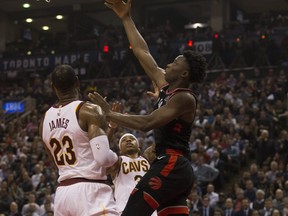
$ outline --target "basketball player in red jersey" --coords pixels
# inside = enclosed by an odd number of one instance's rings
[[[151,54],[145,41],[137,29],[130,15],[131,0],[126,2],[122,1],[114,4],[104,3],[114,11],[121,20],[123,24],[134,53],[147,74],[160,90],[155,109],[152,113],[145,115],[133,115],[117,113],[112,111],[108,103],[97,93],[89,94],[90,99],[95,103],[100,105],[108,119],[122,126],[133,129],[147,131],[154,129],[155,146],[156,158],[148,171],[141,179],[131,194],[122,216],[134,216],[136,211],[138,216],[149,216],[156,208],[159,216],[173,215],[182,216],[188,216],[189,214],[186,199],[190,192],[193,184],[193,173],[189,158],[189,148],[188,143],[191,133],[191,129],[195,116],[197,101],[196,97],[189,87],[194,83],[199,83],[203,82],[206,75],[206,59],[202,56],[190,50],[186,50],[171,63],[167,65],[166,69],[159,68]]]

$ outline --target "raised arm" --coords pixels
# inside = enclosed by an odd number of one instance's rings
[[[128,39],[132,48],[133,52],[139,61],[147,75],[149,76],[152,81],[154,81],[159,88],[166,84],[164,76],[165,71],[161,68],[159,68],[156,62],[152,56],[150,52],[146,42],[136,27],[132,18],[130,14],[131,4],[132,0],[128,0],[127,3],[123,1],[113,4],[105,3],[106,6],[112,9],[121,20],[125,29]]]

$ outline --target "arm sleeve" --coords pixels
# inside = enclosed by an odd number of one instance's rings
[[[108,139],[106,135],[103,135],[95,137],[89,141],[93,154],[94,158],[99,165],[101,166],[108,167],[112,166],[116,161],[117,163],[118,158],[117,154],[110,149]]]

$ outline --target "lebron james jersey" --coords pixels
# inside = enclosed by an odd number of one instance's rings
[[[66,179],[81,177],[81,178],[101,180],[106,180],[107,178],[105,171],[102,167],[96,164],[92,152],[89,142],[88,133],[82,130],[78,124],[77,113],[81,107],[86,102],[80,101],[74,101],[62,107],[51,107],[46,113],[44,117],[43,124],[42,137],[46,146],[51,153],[59,171],[59,176],[58,181],[60,182]]]

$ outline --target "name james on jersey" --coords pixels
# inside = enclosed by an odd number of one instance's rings
[[[51,120],[53,121],[49,122],[50,132],[54,130],[54,129],[61,128],[67,129],[69,123],[69,119],[63,118],[59,118],[55,120]]]

